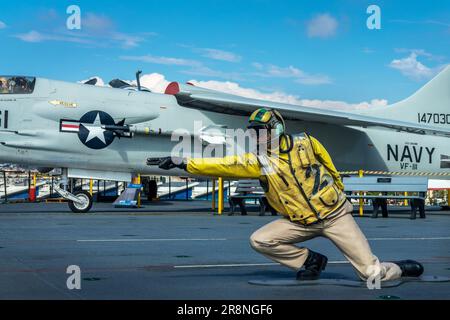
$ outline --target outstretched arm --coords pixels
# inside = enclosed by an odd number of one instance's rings
[[[332,176],[335,183],[341,190],[344,190],[344,186],[341,180],[340,174],[339,173],[333,163],[331,158],[329,154],[325,148],[318,140],[311,136],[310,137],[311,141],[314,152],[320,162],[325,166]]]
[[[183,160],[179,158],[170,158],[172,157],[164,158],[159,164],[159,168],[167,170],[177,168],[183,169],[192,174],[206,176],[230,178],[260,178],[260,169],[258,161],[254,154],[249,153],[244,155],[234,156],[229,156],[221,158],[195,158],[187,160]]]
[[[239,156],[229,156],[221,158],[196,158],[188,160],[187,165],[187,171],[192,174],[201,175],[220,177],[241,178],[259,178],[260,174],[260,168],[257,159],[254,155],[249,153]]]

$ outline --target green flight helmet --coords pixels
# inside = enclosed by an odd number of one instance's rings
[[[270,133],[273,129],[278,137],[285,135],[285,123],[283,118],[280,113],[276,110],[265,108],[260,108],[253,112],[249,119],[250,126],[249,124],[248,129],[267,129]]]

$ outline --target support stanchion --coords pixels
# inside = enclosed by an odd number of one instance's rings
[[[90,179],[89,184],[89,192],[92,197],[93,195],[93,179]]]
[[[223,178],[220,177],[218,180],[219,185],[218,196],[218,214],[221,215],[222,215],[224,207],[224,185]]]
[[[137,200],[137,204],[138,208],[141,208],[141,189],[139,189],[138,194]],[[141,176],[142,175],[138,174],[137,179],[137,184],[141,185]]]
[[[29,190],[28,194],[28,198],[29,202],[36,202],[36,175],[34,172],[31,177],[29,175],[29,183],[28,190]],[[31,173],[30,174],[31,176]]]
[[[55,177],[51,176],[50,192],[49,198],[52,198],[53,197],[54,189],[53,191],[54,178]]]
[[[169,176],[169,200],[173,199],[172,198],[171,185],[171,176]]]
[[[215,211],[216,209],[216,196],[215,198],[216,190],[216,181],[214,178],[212,181],[212,210]]]
[[[31,185],[31,171],[28,171],[28,194],[30,193]]]
[[[364,215],[364,202],[362,198],[360,198],[359,201],[359,215],[362,216]],[[363,170],[359,170],[359,176],[361,179],[364,175],[364,171]],[[360,192],[360,196],[363,196],[363,192]]]
[[[132,178],[132,184],[135,185],[140,185],[141,183],[141,176],[140,174],[136,174],[138,175]],[[140,208],[141,208],[141,189],[138,190],[137,199],[137,207]]]
[[[6,204],[8,200],[7,189],[7,180],[6,173],[7,172],[3,171],[3,175],[4,187],[4,201]]]

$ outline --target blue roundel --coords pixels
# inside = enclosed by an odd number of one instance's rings
[[[102,111],[90,111],[81,117],[80,122],[80,128],[78,134],[80,141],[89,148],[94,149],[102,149],[107,147],[113,142],[115,137],[113,132],[103,129],[102,126],[107,125],[115,125],[114,119],[108,114]]]

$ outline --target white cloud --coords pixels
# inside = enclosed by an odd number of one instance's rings
[[[144,35],[149,36],[155,35],[155,33],[149,33],[136,35],[119,32],[115,30],[115,25],[113,21],[108,17],[104,15],[99,15],[92,13],[87,13],[82,20],[82,30],[86,30],[87,34],[93,37],[105,37],[114,42],[120,43],[122,47],[127,48],[131,48],[139,46],[140,43],[145,41]]]
[[[346,110],[357,110],[373,108],[387,105],[388,101],[384,99],[374,99],[369,102],[351,103],[342,101],[330,100],[308,99],[302,99],[298,96],[285,93],[281,91],[269,92],[262,92],[254,89],[241,87],[238,83],[233,82],[207,81],[201,81],[191,80],[189,82],[197,86],[245,97],[250,98],[297,105],[329,109]]]
[[[144,41],[144,37],[130,35],[121,33],[111,33],[108,37],[107,42],[103,41],[101,37],[97,38],[93,35],[84,35],[66,32],[64,33],[52,33],[54,32],[46,33],[33,30],[28,32],[20,34],[16,34],[15,37],[25,42],[37,43],[41,42],[50,41],[66,42],[79,43],[86,44],[94,46],[105,46],[113,44],[118,44],[124,48],[130,48],[138,46],[140,42]]]
[[[411,52],[409,56],[401,59],[393,59],[389,65],[390,67],[399,71],[404,75],[411,79],[416,80],[429,79],[436,74],[437,70],[428,67],[423,64],[417,60],[418,52]]]
[[[104,15],[99,15],[92,13],[86,13],[82,18],[81,23],[82,21],[82,28],[86,28],[87,29],[91,32],[95,31],[100,32],[107,32],[115,28],[113,21],[111,19]]]
[[[200,61],[181,58],[167,57],[159,56],[155,56],[148,54],[150,55],[138,56],[122,56],[118,58],[122,60],[134,61],[138,61],[148,63],[165,65],[176,66],[180,66],[189,67],[188,69],[182,70],[181,69],[180,73],[191,75],[206,77],[227,79],[236,80],[242,80],[241,74],[233,72],[225,72],[218,70],[212,69],[206,66]]]
[[[135,61],[139,61],[149,63],[166,65],[187,66],[201,66],[201,63],[198,61],[186,59],[169,57],[157,56],[149,55],[146,55],[142,56],[121,56],[120,59],[124,60]]]
[[[4,22],[0,21],[0,29],[2,29],[6,28],[6,24]]]
[[[203,56],[211,59],[230,62],[240,62],[242,59],[242,57],[232,52],[225,51],[221,50],[208,48],[203,48],[205,49],[199,49],[202,53],[203,51]]]
[[[351,103],[333,100],[307,99],[302,99],[298,96],[279,91],[269,92],[264,92],[254,89],[241,87],[237,82],[223,81],[203,81],[191,80],[189,82],[196,86],[249,98],[284,103],[309,107],[314,107],[326,109],[344,110],[359,110],[380,107],[388,105],[388,101],[384,99],[374,99],[369,102]],[[166,79],[164,75],[157,73],[143,74],[140,79],[141,85],[156,93],[164,93],[167,87],[170,82]],[[106,86],[102,78],[97,76],[97,86]],[[123,80],[128,83],[136,85],[136,80]],[[83,82],[93,78],[88,79],[80,82]]]
[[[395,19],[391,19],[390,22],[408,24],[425,24],[436,25],[445,27],[450,28],[450,24],[448,22],[433,20],[413,20]]]
[[[106,86],[102,78],[97,76],[95,76],[84,80],[78,81],[80,83],[84,83],[95,78],[97,81],[95,85],[98,86],[102,86],[100,87]]]
[[[321,108],[325,109],[348,110],[362,110],[369,109],[386,106],[388,105],[388,101],[385,99],[373,99],[369,102],[365,101],[358,103],[349,103],[344,101],[328,100],[321,100],[315,99],[311,100],[307,99],[302,99],[302,105],[305,106]]]
[[[117,42],[121,44],[122,47],[127,48],[132,48],[137,47],[139,46],[141,42],[145,41],[145,38],[142,36],[133,35],[124,33],[116,32],[115,32],[110,35],[110,39]]]
[[[443,62],[446,58],[446,57],[441,55],[437,55],[430,53],[423,49],[418,49],[400,48],[396,48],[393,50],[397,53],[406,53],[410,54],[413,53],[417,55],[417,57],[422,56],[426,58],[427,60],[434,61]]]
[[[88,39],[78,37],[76,36],[63,35],[43,33],[33,30],[26,33],[19,34],[15,35],[15,37],[25,42],[37,43],[47,41],[58,41],[78,43],[82,43],[89,44],[93,42]]]
[[[338,27],[338,21],[328,13],[320,14],[316,16],[312,19],[307,22],[307,35],[312,38],[314,37],[327,38],[335,35]]]
[[[239,62],[243,59],[242,58],[241,56],[235,53],[228,51],[212,48],[199,48],[195,46],[188,44],[178,44],[178,46],[189,49],[190,50],[195,53],[199,54],[203,57],[204,57],[215,60],[230,62],[235,62],[233,63]]]
[[[417,55],[418,56],[424,56],[430,58],[434,56],[423,49],[418,49],[400,48],[395,48],[394,51],[398,53],[413,53]]]
[[[218,70],[212,69],[208,67],[201,65],[202,66],[197,66],[188,70],[184,70],[180,72],[188,75],[195,75],[197,76],[208,77],[226,79],[230,79],[235,81],[243,79],[242,74],[235,72],[225,72]]]
[[[150,74],[146,74],[142,75],[140,79],[141,85],[149,89],[153,92],[160,93],[164,93],[167,87],[170,82],[165,79],[164,75],[157,73],[154,73]],[[131,83],[136,84],[135,80]]]
[[[258,62],[253,62],[252,65],[255,69],[262,70],[264,68],[263,64],[262,64]]]
[[[49,41],[80,43],[96,47],[121,47],[126,49],[137,47],[149,37],[157,35],[151,32],[135,34],[130,34],[117,31],[112,20],[103,15],[97,15],[93,13],[85,13],[81,22],[81,30],[72,31],[62,28],[60,24],[55,24],[64,20],[55,12],[51,10],[45,13],[44,19],[51,21],[53,27],[49,27],[45,30],[32,30],[28,32],[14,35],[14,37],[26,42],[33,42],[33,43]]]
[[[328,84],[332,83],[332,80],[326,75],[305,75],[301,77],[300,77],[295,80],[295,82],[306,85],[319,85]]]
[[[242,96],[248,98],[258,99],[286,103],[295,104],[299,104],[299,100],[297,96],[286,94],[280,91],[265,93],[254,89],[241,87],[238,83],[226,81],[227,82],[215,81],[202,81],[192,80],[188,81],[196,86],[219,91],[231,94]]]
[[[294,77],[294,78],[305,75],[304,74],[304,72],[299,69],[292,66],[286,67],[285,68],[273,65],[269,65],[267,68],[267,72],[269,76],[286,78],[290,78]]]
[[[164,93],[167,87],[170,82],[165,79],[164,75],[157,73],[153,73],[149,74],[145,74],[140,77],[140,81],[142,86],[148,88],[153,92],[160,93]],[[109,84],[106,84],[102,78],[98,76],[95,76],[78,82],[83,83],[96,77],[97,81],[96,86],[105,86],[109,87]],[[137,85],[136,80],[123,80],[127,83]]]
[[[23,41],[28,42],[40,42],[44,40],[45,38],[46,37],[42,34],[36,31],[32,30],[31,32],[16,35],[16,37]]]
[[[255,75],[263,77],[280,78],[289,78],[293,79],[297,83],[308,85],[319,85],[333,83],[330,77],[326,75],[318,74],[310,74],[304,71],[293,66],[284,67],[280,67],[275,65],[267,65],[265,66],[259,63],[253,63],[253,66],[259,71]]]

